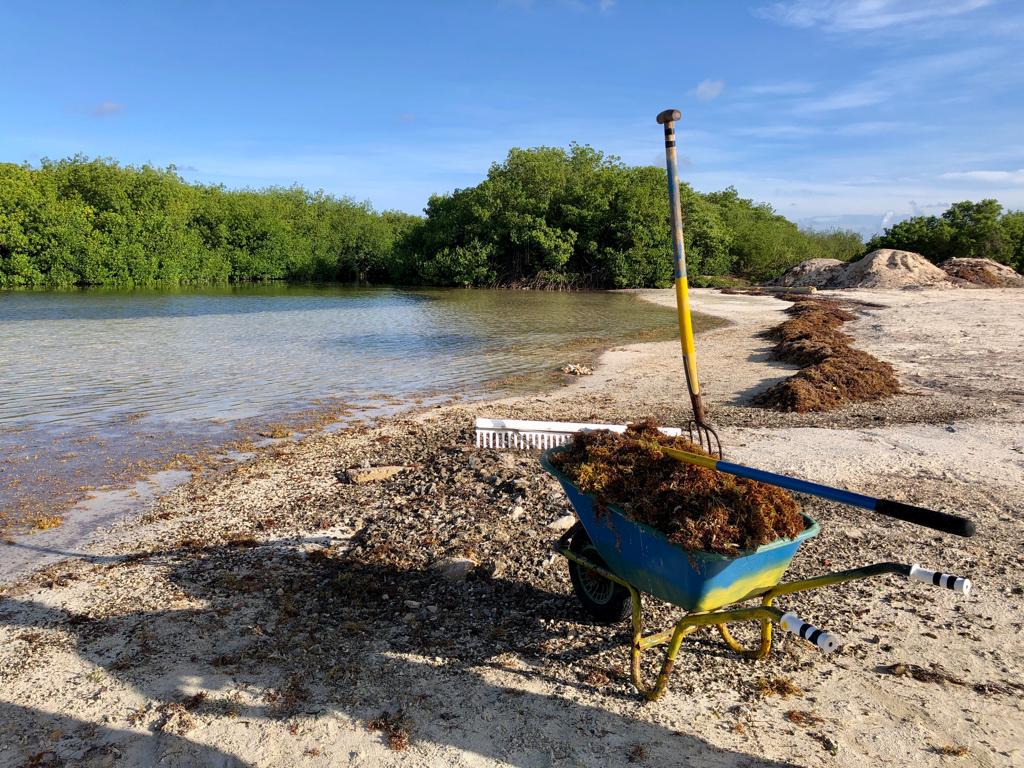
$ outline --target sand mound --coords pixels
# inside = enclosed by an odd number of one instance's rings
[[[917,253],[892,249],[877,249],[859,260],[848,264],[834,282],[834,288],[913,288],[950,286],[951,282],[945,272]]]
[[[954,281],[978,287],[1024,287],[1024,276],[1007,266],[989,259],[979,258],[951,258],[941,264],[941,269]]]
[[[828,259],[820,258],[805,261],[791,268],[774,282],[774,285],[786,287],[811,287],[822,288],[835,279],[844,269],[844,263],[836,259]]]
[[[860,260],[846,264],[834,259],[814,259],[806,261],[792,268],[776,281],[777,285],[789,287],[900,289],[934,287],[951,287],[956,284],[943,270],[927,261],[924,257],[917,253],[892,249],[878,249],[868,254]]]

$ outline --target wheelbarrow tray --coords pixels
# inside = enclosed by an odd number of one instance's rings
[[[568,449],[565,445],[546,451],[541,457],[541,465],[561,483],[583,527],[610,571],[639,590],[692,612],[710,611],[764,592],[778,584],[802,542],[818,534],[820,528],[813,519],[804,514],[807,527],[794,539],[781,538],[752,550],[744,550],[731,557],[716,553],[688,551],[669,541],[664,534],[650,526],[631,520],[617,507],[610,505],[597,512],[594,497],[581,491],[570,479],[551,464],[550,456]]]

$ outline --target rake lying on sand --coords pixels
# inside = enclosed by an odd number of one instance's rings
[[[476,432],[476,447],[484,448],[545,449],[565,444],[578,432],[605,430],[622,434],[626,429],[625,425],[538,421],[509,419],[491,419],[478,417],[475,422]],[[670,437],[681,436],[680,428],[662,427],[660,431]]]
[[[975,528],[973,521],[963,517],[891,500],[876,498],[855,492],[726,461],[705,455],[659,446],[659,450],[672,459],[798,492],[857,507],[947,533],[968,537],[973,535]],[[564,444],[577,432],[604,429],[619,433],[625,432],[625,425],[611,425],[476,418],[476,447],[487,448],[530,450],[535,449],[544,450]],[[677,428],[660,428],[668,436],[679,436],[682,431]]]

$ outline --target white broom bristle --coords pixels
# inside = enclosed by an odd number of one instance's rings
[[[530,421],[526,420],[476,418],[476,447],[495,449],[543,450],[564,444],[570,440],[574,434],[581,431],[608,430],[621,433],[627,429],[625,425]],[[669,436],[680,436],[681,429],[664,427],[659,430]]]

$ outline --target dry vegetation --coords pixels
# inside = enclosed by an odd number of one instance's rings
[[[803,691],[793,683],[791,679],[787,677],[775,676],[777,677],[766,677],[758,678],[755,682],[755,691],[762,699],[771,696],[779,696],[783,698],[802,695]]]
[[[616,505],[631,518],[660,530],[674,543],[687,550],[713,552],[731,555],[783,538],[795,538],[806,526],[795,499],[784,490],[671,459],[660,450],[663,446],[698,453],[705,453],[682,437],[670,438],[661,433],[652,419],[631,424],[623,435],[605,431],[577,433],[567,452],[554,454],[551,460],[585,492],[594,495],[599,505]]]
[[[878,400],[899,393],[899,382],[891,365],[851,346],[852,338],[838,330],[845,323],[855,316],[838,302],[819,299],[799,299],[786,311],[792,318],[768,331],[766,336],[776,342],[771,354],[775,359],[803,366],[799,372],[756,396],[755,404],[783,411],[798,412],[817,412],[837,409],[850,403]]]

